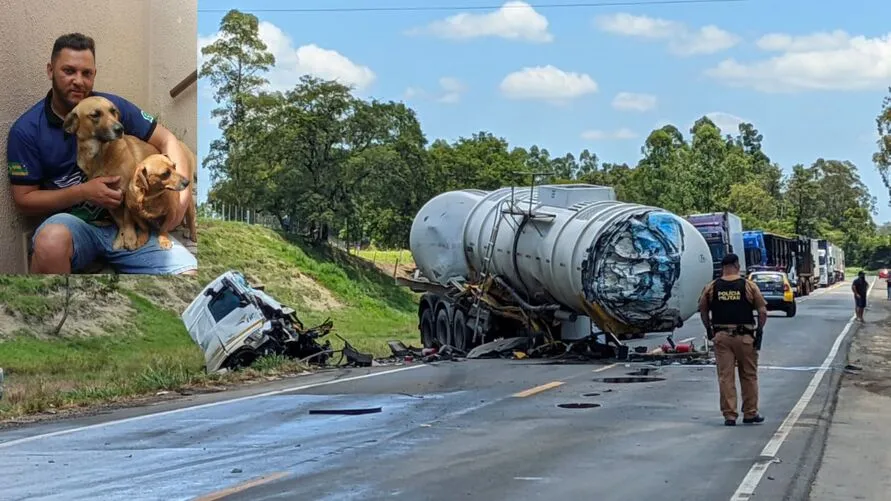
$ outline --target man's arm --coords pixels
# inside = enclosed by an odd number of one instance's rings
[[[706,331],[708,339],[713,339],[713,333],[709,313],[709,298],[712,284],[710,283],[702,291],[699,301],[699,307],[700,319]]]
[[[39,155],[33,139],[30,135],[14,125],[9,134],[7,142],[7,159],[8,173],[13,200],[19,211],[26,216],[42,216],[65,210],[82,202],[89,201],[105,207],[112,207],[118,205],[121,199],[120,193],[102,184],[106,181],[118,182],[116,178],[102,179],[91,182],[53,190],[42,190],[40,186],[43,174]]]
[[[857,289],[856,285],[857,284],[852,282],[851,290],[852,290],[855,296],[855,298],[858,298],[858,300],[860,296]]]

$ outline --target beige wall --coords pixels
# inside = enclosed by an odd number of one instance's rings
[[[175,98],[170,97],[169,91],[197,68],[197,0],[82,0],[74,2],[61,0],[0,0],[0,66],[3,72],[3,88],[0,92],[0,195],[0,273],[25,273],[25,232],[29,231],[31,223],[19,217],[11,197],[6,169],[6,142],[10,126],[18,116],[43,97],[50,87],[45,70],[56,36],[78,30],[96,40],[97,73],[94,89],[122,95],[158,118],[161,122],[197,153],[197,89],[195,83]]]

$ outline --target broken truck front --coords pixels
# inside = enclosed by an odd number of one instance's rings
[[[318,326],[306,330],[292,308],[283,305],[263,291],[261,287],[252,287],[241,273],[231,270],[222,274],[208,284],[183,312],[182,319],[190,336],[203,351],[207,373],[249,366],[259,357],[271,355],[281,355],[323,364],[327,361],[332,351],[328,339],[323,344],[318,341],[329,333],[333,326],[329,320]]]

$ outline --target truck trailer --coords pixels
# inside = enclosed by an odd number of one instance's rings
[[[797,247],[795,255],[795,267],[797,274],[797,293],[803,296],[806,296],[819,287],[819,277],[818,258],[819,254],[818,239],[800,236],[797,239]]]
[[[492,191],[469,189],[445,192],[429,200],[416,214],[410,232],[410,249],[418,268],[412,276],[398,280],[421,295],[418,311],[421,342],[427,349],[447,345],[466,351],[478,345],[503,338],[526,337],[535,346],[550,344],[607,346],[619,353],[622,347],[619,338],[639,337],[648,332],[672,332],[697,311],[700,292],[712,277],[712,261],[706,240],[688,221],[663,209],[617,201],[612,187],[581,184],[539,186],[521,190],[509,186]]]
[[[845,279],[845,263],[844,250],[839,246],[825,239],[820,239],[818,242],[819,285],[823,287],[832,285]]]
[[[836,282],[844,281],[845,277],[845,254],[843,248],[840,246],[833,244],[832,247],[832,259],[831,264],[835,279]]]
[[[794,266],[794,257],[797,246],[797,240],[761,230],[752,230],[744,232],[745,251],[750,272],[767,269],[786,272],[791,278],[795,271]]]
[[[744,250],[744,243],[742,222],[738,215],[728,212],[687,215],[686,219],[703,235],[709,247],[713,265],[713,278],[721,277],[722,271],[721,261],[727,253],[736,253],[739,258],[742,276],[747,276],[747,262]]]
[[[816,286],[816,264],[814,256],[818,254],[817,241],[809,238],[800,236],[788,237],[760,230],[752,230],[744,232],[745,252],[749,266],[749,271],[772,270],[785,272],[788,276],[796,295],[807,296]]]

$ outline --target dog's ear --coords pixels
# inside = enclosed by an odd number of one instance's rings
[[[138,172],[137,177],[138,185],[144,186],[144,190],[148,191],[149,185],[147,178],[148,174],[147,170],[147,166],[143,164],[140,168]]]
[[[77,130],[79,125],[79,118],[76,112],[73,110],[67,114],[63,123],[63,128],[66,132],[70,134],[74,134]]]

